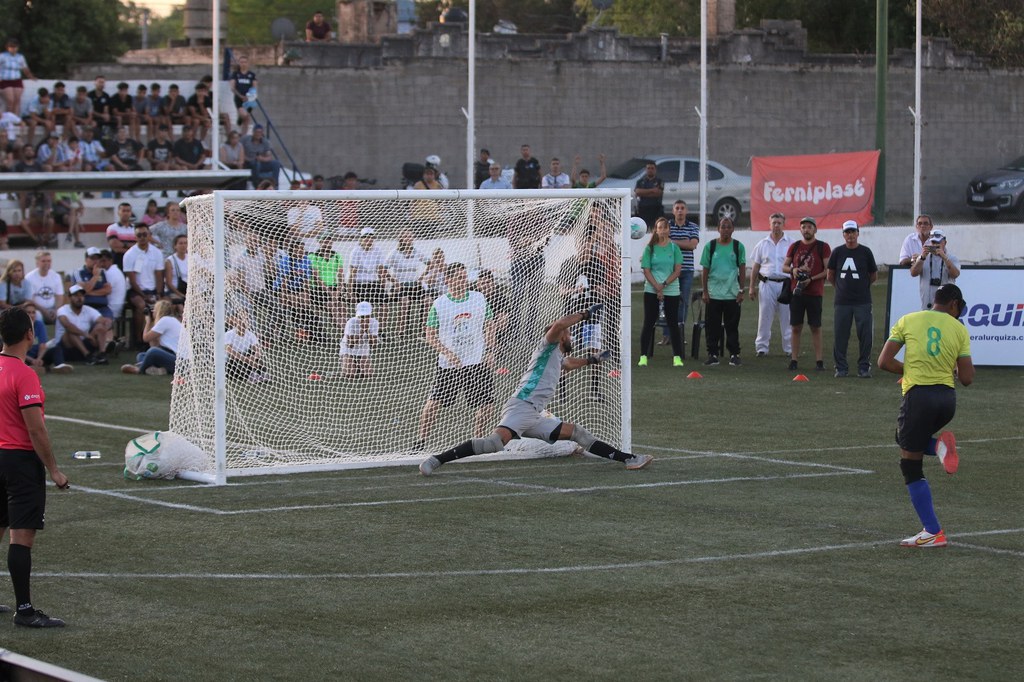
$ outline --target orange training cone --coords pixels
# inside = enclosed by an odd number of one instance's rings
[[[792,381],[797,382],[809,382],[809,380],[807,376],[802,374],[799,374],[794,377]]]
[[[689,379],[702,379],[703,377],[700,373],[696,371],[693,371],[688,374],[686,378]]]

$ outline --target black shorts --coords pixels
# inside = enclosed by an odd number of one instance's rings
[[[794,296],[790,304],[790,322],[791,326],[802,326],[804,322],[805,312],[807,321],[810,327],[819,329],[822,325],[822,312],[823,298],[819,296],[812,296],[802,295],[800,296]]]
[[[441,406],[446,407],[453,405],[457,400],[460,394],[464,395],[467,407],[474,408],[494,403],[495,383],[491,369],[482,363],[456,368],[436,368],[434,381],[429,398],[438,402]]]
[[[7,527],[14,529],[30,529],[41,530],[44,526],[45,498],[45,470],[38,456],[32,450],[0,450],[0,519],[0,528]]]
[[[908,452],[924,452],[931,438],[953,419],[956,407],[956,392],[953,388],[943,385],[927,385],[912,387],[903,397],[898,415],[896,437],[896,441],[900,448]]]

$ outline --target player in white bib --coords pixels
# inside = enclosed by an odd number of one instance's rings
[[[545,408],[554,395],[561,374],[606,360],[610,355],[610,351],[583,357],[571,357],[572,341],[570,330],[576,324],[588,320],[603,308],[603,304],[597,304],[584,311],[564,316],[549,326],[535,348],[529,365],[512,397],[507,401],[498,427],[487,437],[468,440],[435,456],[429,457],[418,466],[422,475],[430,475],[441,465],[464,457],[501,451],[513,439],[527,437],[539,439],[551,443],[560,440],[574,440],[583,450],[595,455],[624,463],[626,469],[633,470],[644,468],[653,460],[651,455],[636,455],[620,451],[613,446],[598,439],[581,426],[563,421],[547,412]]]

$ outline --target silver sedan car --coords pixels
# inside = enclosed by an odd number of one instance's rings
[[[699,211],[699,158],[679,156],[652,155],[630,159],[610,171],[607,178],[602,184],[601,188],[634,188],[637,180],[644,174],[647,160],[654,161],[657,166],[657,174],[664,182],[663,208],[666,214],[670,214],[673,203],[679,199],[685,201],[691,215]],[[725,166],[709,160],[707,164],[708,182],[708,206],[715,225],[720,219],[728,217],[736,223],[741,213],[748,213],[750,209],[751,176],[739,175]]]

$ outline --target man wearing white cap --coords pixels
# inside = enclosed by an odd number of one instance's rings
[[[387,277],[386,264],[386,257],[382,250],[375,245],[375,230],[370,227],[365,227],[360,230],[358,244],[352,251],[349,258],[348,282],[350,293],[355,301],[365,301],[377,306],[379,316],[383,319],[383,312],[381,308],[384,293],[383,284]]]
[[[858,378],[870,378],[870,360],[873,332],[871,286],[877,279],[877,267],[873,254],[869,248],[858,243],[859,227],[855,221],[849,220],[843,223],[844,245],[837,246],[832,252],[828,260],[827,279],[835,287],[834,312],[834,345],[835,377],[842,378],[849,376],[847,356],[851,323],[855,323],[859,345],[858,366]]]
[[[343,377],[351,379],[371,377],[373,373],[372,358],[372,351],[376,347],[379,336],[379,321],[372,317],[373,307],[369,301],[361,301],[356,306],[356,315],[346,322],[340,350]]]
[[[958,258],[948,252],[946,235],[940,228],[933,228],[928,239],[924,241],[922,252],[912,259],[910,272],[911,276],[919,278],[919,286],[922,309],[931,309],[936,290],[942,285],[955,282],[960,273],[960,264]]]

